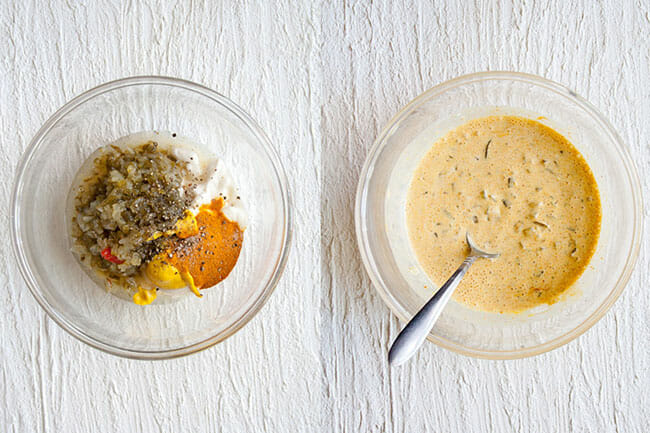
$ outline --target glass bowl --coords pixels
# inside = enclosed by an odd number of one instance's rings
[[[472,310],[454,301],[450,302],[429,335],[429,340],[443,347],[469,356],[497,359],[519,358],[539,354],[565,344],[583,333],[601,318],[620,295],[630,276],[639,252],[642,222],[642,200],[639,179],[627,148],[607,120],[586,101],[567,88],[537,76],[508,72],[484,72],[460,77],[432,88],[403,108],[388,124],[372,146],[361,174],[356,199],[355,220],[357,237],[363,262],[375,287],[389,308],[404,322],[410,319],[433,293],[430,287],[436,287],[423,272],[409,244],[405,216],[406,195],[414,169],[436,140],[447,132],[474,118],[495,114],[512,114],[539,120],[567,137],[585,157],[597,180],[602,200],[602,228],[596,253],[581,278],[553,305],[543,306],[518,314],[496,314]]]
[[[286,263],[291,231],[291,208],[286,176],[278,156],[264,133],[251,117],[229,99],[207,88],[184,80],[161,77],[133,77],[107,83],[83,93],[58,110],[38,132],[28,147],[18,166],[12,198],[12,233],[14,249],[22,275],[35,298],[53,320],[75,337],[94,347],[119,356],[142,359],[163,359],[186,355],[209,347],[225,339],[243,326],[257,313],[274,289]],[[91,281],[70,252],[64,217],[66,198],[75,174],[86,158],[99,147],[136,132],[153,130],[174,132],[202,145],[202,150],[223,159],[229,168],[248,210],[249,220],[240,257],[231,274],[219,285],[203,291],[203,299],[188,295],[174,303],[142,307],[113,296]]]

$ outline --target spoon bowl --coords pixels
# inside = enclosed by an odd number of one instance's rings
[[[478,258],[488,258],[493,259],[499,257],[500,253],[492,253],[486,252],[477,247],[474,243],[471,237],[469,231],[466,234],[466,241],[470,249],[470,253],[468,257],[471,256],[475,256]]]

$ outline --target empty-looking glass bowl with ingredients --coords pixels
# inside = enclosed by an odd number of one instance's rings
[[[202,86],[180,80],[161,77],[135,77],[105,84],[76,97],[50,118],[32,140],[19,166],[13,196],[13,241],[20,268],[33,295],[50,316],[69,333],[92,346],[120,356],[148,359],[161,359],[189,354],[216,344],[241,328],[261,307],[276,286],[286,260],[290,236],[290,204],[286,178],[280,160],[263,132],[243,110],[226,98]]]
[[[370,152],[360,178],[356,204],[356,227],[362,258],[375,287],[393,312],[403,321],[409,320],[461,263],[467,253],[464,239],[467,232],[485,249],[502,253],[498,259],[481,261],[470,269],[428,337],[441,346],[467,355],[489,358],[518,358],[548,351],[577,337],[600,319],[616,300],[629,279],[639,251],[642,221],[642,201],[638,177],[627,149],[609,123],[592,106],[567,88],[538,77],[511,72],[488,72],[461,77],[430,89],[399,112],[378,138]]]

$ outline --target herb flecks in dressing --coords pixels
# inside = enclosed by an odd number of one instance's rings
[[[600,197],[595,179],[585,160],[568,140],[552,129],[536,121],[512,116],[492,116],[471,121],[441,138],[423,158],[414,174],[407,198],[406,214],[410,240],[421,266],[434,282],[440,285],[450,276],[466,255],[465,234],[468,230],[479,246],[502,253],[498,259],[477,261],[454,293],[454,299],[474,309],[492,312],[520,312],[542,304],[553,304],[582,274],[594,253],[600,232],[601,214]]]

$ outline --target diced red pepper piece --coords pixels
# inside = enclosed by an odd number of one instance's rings
[[[111,248],[107,247],[101,251],[101,256],[106,260],[116,264],[120,264],[124,263],[124,260],[121,260],[115,256],[111,254]]]

